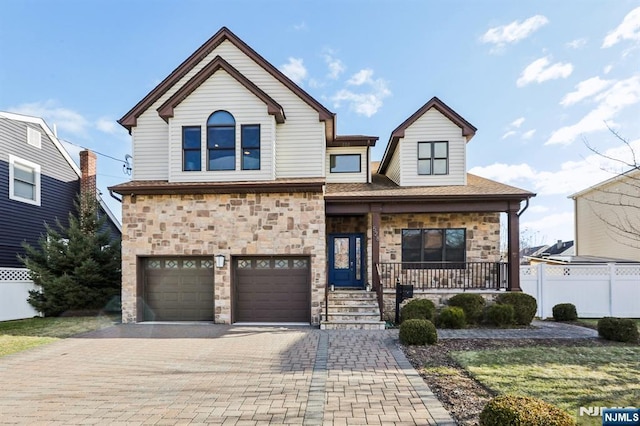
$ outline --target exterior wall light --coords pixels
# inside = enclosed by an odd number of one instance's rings
[[[215,263],[217,268],[221,268],[224,267],[225,263],[225,256],[221,254],[214,256],[215,258]]]

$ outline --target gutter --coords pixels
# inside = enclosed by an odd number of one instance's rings
[[[529,198],[526,198],[525,201],[525,205],[516,215],[519,217],[526,211],[529,206]]]
[[[110,188],[109,191],[110,196],[119,202],[122,203],[122,198],[119,198],[115,195],[114,194],[112,190]]]

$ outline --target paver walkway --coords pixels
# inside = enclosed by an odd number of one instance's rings
[[[216,325],[161,325],[140,324],[117,326],[79,338],[72,338],[20,353],[0,358],[0,424],[40,424],[55,425],[94,424],[130,425],[141,424],[169,425],[184,424],[246,425],[290,424],[319,425],[341,425],[362,424],[407,425],[454,424],[450,417],[397,347],[393,331],[323,331],[311,328],[239,327]]]

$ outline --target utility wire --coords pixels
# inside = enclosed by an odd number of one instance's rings
[[[122,163],[125,165],[129,165],[127,164],[129,163],[124,160],[105,154],[99,152],[94,150],[75,143],[69,141],[64,139],[59,139],[74,146],[87,150],[89,150],[97,154],[114,160]]]

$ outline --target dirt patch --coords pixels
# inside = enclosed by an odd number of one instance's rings
[[[401,346],[408,359],[423,378],[432,391],[455,420],[461,425],[479,425],[479,415],[487,402],[494,396],[495,392],[473,379],[456,361],[451,358],[450,353],[458,351],[476,351],[505,348],[539,346],[551,347],[574,346],[606,346],[614,343],[599,339],[448,339],[431,346]]]

